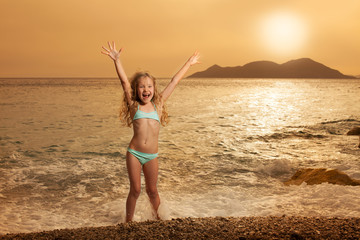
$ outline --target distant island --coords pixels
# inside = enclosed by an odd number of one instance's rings
[[[226,67],[222,67],[215,64],[204,71],[194,73],[187,78],[330,78],[347,79],[356,78],[356,77],[343,74],[337,70],[328,67],[309,58],[302,58],[300,59],[292,60],[282,64],[278,64],[270,61],[257,61],[246,64],[244,66]]]

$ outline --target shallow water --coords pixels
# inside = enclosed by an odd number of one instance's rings
[[[297,169],[305,167],[337,168],[353,178],[360,179],[360,154],[357,137],[345,136],[351,127],[360,125],[360,80],[308,79],[184,79],[167,102],[171,123],[160,132],[159,161],[160,166],[158,186],[162,203],[159,215],[166,219],[181,217],[289,215],[355,217],[360,216],[360,187],[325,184],[310,186],[306,185],[285,187],[281,182],[291,177]],[[123,221],[128,182],[125,164],[125,152],[132,135],[132,130],[121,125],[117,115],[122,97],[120,83],[114,79],[0,79],[0,233],[33,231],[115,224]],[[137,205],[135,220],[142,221],[152,217],[147,197],[142,193]],[[163,88],[169,79],[160,79],[159,89]]]

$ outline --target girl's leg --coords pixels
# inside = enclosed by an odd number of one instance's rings
[[[126,205],[126,222],[132,221],[134,214],[136,203],[141,191],[141,165],[137,158],[128,152],[127,153],[126,158],[126,162],[130,184],[130,189],[127,200]]]
[[[157,218],[159,219],[159,217],[157,213],[159,205],[160,205],[160,200],[159,195],[157,189],[158,169],[158,159],[156,158],[152,160],[143,165],[143,169],[146,185],[146,191],[149,197],[151,203],[156,213]]]

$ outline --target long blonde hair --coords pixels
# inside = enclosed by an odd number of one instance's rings
[[[139,80],[145,77],[149,77],[153,82],[154,89],[154,93],[153,97],[151,101],[156,105],[154,106],[159,106],[162,100],[161,101],[161,96],[158,92],[155,77],[146,72],[136,72],[130,81],[132,93],[131,94],[131,99],[136,106],[130,106],[127,102],[125,95],[124,95],[121,107],[120,108],[120,118],[126,126],[131,127],[133,121],[130,115],[130,111],[131,107],[136,107],[139,105],[141,101],[138,95],[137,90]],[[166,126],[169,122],[167,110],[166,106],[164,102],[162,102],[162,106],[161,115],[160,121],[161,125]]]

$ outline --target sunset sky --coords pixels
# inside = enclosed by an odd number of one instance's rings
[[[222,66],[237,66],[259,60],[266,60],[282,63],[292,59],[307,57],[350,75],[360,75],[360,0],[255,0],[251,1],[229,0],[95,0],[0,0],[0,30],[1,34],[0,57],[0,77],[116,77],[114,66],[108,57],[101,54],[101,46],[106,44],[108,40],[114,40],[118,47],[124,47],[122,61],[128,76],[139,70],[147,70],[157,77],[168,77],[175,73],[195,50],[200,51],[202,64],[193,68],[189,73],[204,70],[214,64]]]

